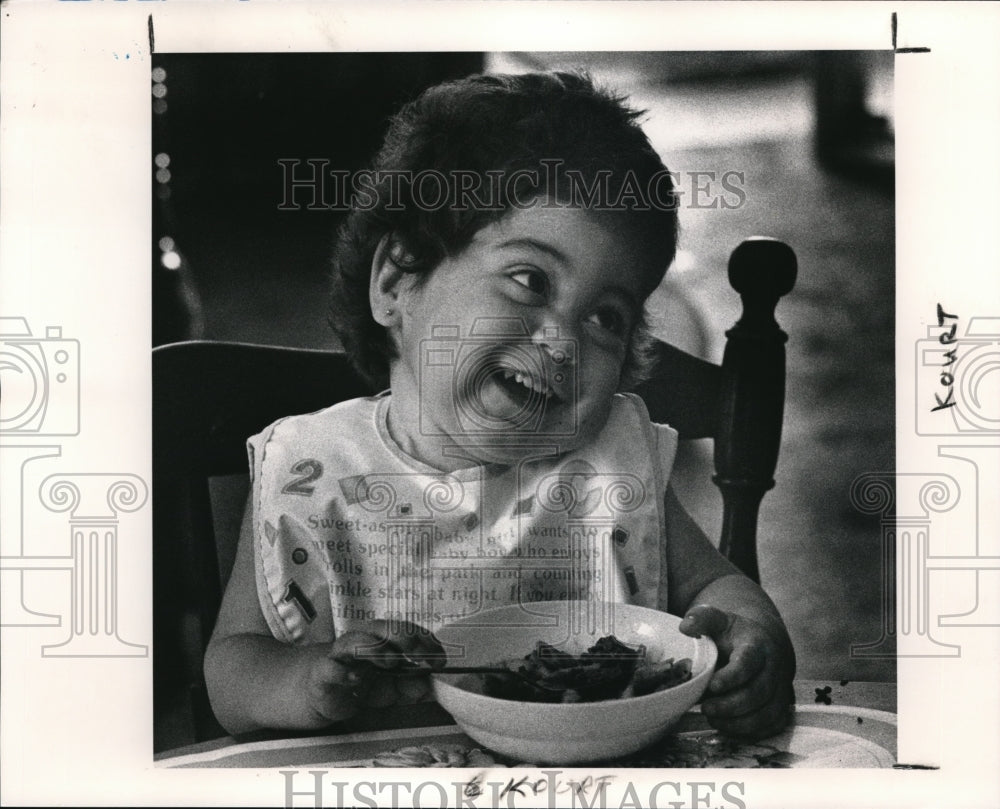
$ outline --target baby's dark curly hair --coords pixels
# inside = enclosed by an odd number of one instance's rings
[[[530,199],[560,198],[568,187],[577,189],[565,202],[587,207],[613,219],[614,228],[633,244],[649,269],[644,298],[658,286],[675,255],[678,225],[674,187],[669,173],[637,122],[642,112],[629,108],[624,97],[596,87],[589,77],[574,73],[555,72],[518,75],[477,75],[431,87],[392,118],[384,144],[355,190],[354,205],[339,232],[333,260],[330,322],[358,370],[376,387],[385,387],[395,348],[386,329],[373,319],[368,300],[373,258],[381,240],[389,234],[407,250],[404,271],[427,275],[446,257],[461,253],[479,230]],[[650,340],[643,319],[631,334],[630,347],[620,386],[626,390],[643,379]],[[469,195],[469,185],[482,180],[481,186]]]

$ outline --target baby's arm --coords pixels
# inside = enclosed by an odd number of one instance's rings
[[[426,689],[426,681],[407,676],[396,681],[388,676],[379,676],[378,670],[400,665],[401,652],[413,656],[441,654],[441,648],[433,636],[412,625],[374,621],[327,644],[293,645],[282,642],[272,636],[259,604],[254,569],[252,522],[249,503],[243,519],[235,562],[205,658],[205,677],[213,710],[222,726],[234,734],[262,728],[289,729],[318,729],[357,713],[362,707],[391,704],[401,698],[417,697],[416,690]],[[359,665],[357,658],[358,649],[379,646],[379,656]]]
[[[779,732],[788,722],[794,701],[792,685],[795,669],[795,655],[788,633],[776,607],[762,589],[721,556],[682,507],[669,487],[666,495],[668,583],[669,611],[685,616],[680,629],[691,635],[708,634],[715,640],[720,652],[719,667],[712,679],[702,706],[703,713],[716,728],[735,735],[762,738]]]

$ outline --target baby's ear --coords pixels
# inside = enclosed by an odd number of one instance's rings
[[[376,248],[372,261],[369,295],[372,314],[376,322],[388,328],[396,324],[400,313],[401,297],[409,281],[406,268],[412,266],[415,260],[403,242],[392,232],[382,237]]]

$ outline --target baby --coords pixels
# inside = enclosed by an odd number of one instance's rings
[[[441,666],[443,652],[432,632],[452,620],[501,605],[572,600],[597,621],[613,603],[634,603],[683,615],[682,632],[712,636],[721,656],[701,709],[715,727],[736,735],[760,738],[782,730],[791,714],[794,653],[779,614],[764,592],[720,555],[681,507],[669,484],[678,435],[668,426],[651,424],[641,399],[625,392],[644,376],[649,341],[642,308],[674,257],[677,231],[676,199],[670,175],[622,99],[598,89],[585,77],[563,73],[473,77],[430,89],[395,116],[373,168],[355,183],[354,207],[340,234],[334,264],[332,323],[359,370],[384,393],[281,420],[250,440],[251,492],[235,563],[204,665],[214,712],[231,733],[261,728],[317,729],[370,707],[419,700],[427,690],[427,678],[391,676],[387,671],[411,660]]]

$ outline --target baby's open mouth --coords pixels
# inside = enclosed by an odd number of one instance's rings
[[[533,432],[544,428],[564,402],[563,392],[564,372],[562,368],[553,369],[554,376],[550,378],[542,355],[537,358],[525,354],[525,350],[513,350],[503,345],[484,349],[470,357],[466,364],[458,369],[457,381],[461,381],[456,393],[462,400],[461,408],[480,428],[495,431]]]
[[[475,388],[474,401],[469,404],[489,422],[496,420],[498,428],[502,425],[518,430],[538,428],[540,418],[561,401],[555,389],[536,374],[505,364],[498,364],[481,377]]]
[[[556,395],[547,383],[531,374],[518,370],[506,368],[500,368],[494,374],[494,378],[506,389],[516,394],[524,395],[525,390],[539,394],[548,399]]]

